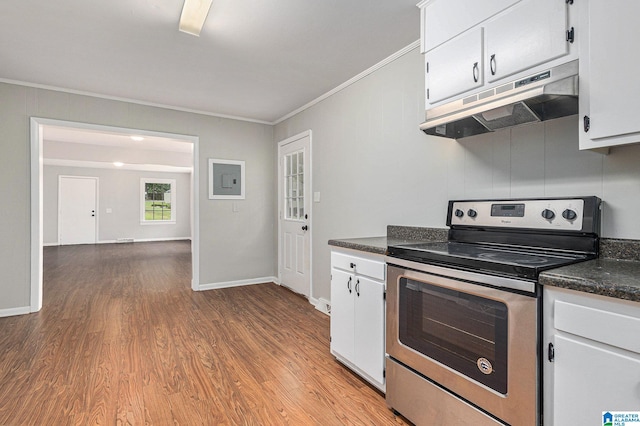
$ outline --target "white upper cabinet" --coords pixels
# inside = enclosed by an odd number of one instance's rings
[[[506,13],[486,23],[487,57],[487,78],[489,82],[493,82],[569,54],[569,44],[567,40],[567,5],[564,0],[528,0],[520,2]]]
[[[523,78],[577,58],[578,50],[575,40],[576,29],[574,23],[577,19],[577,5],[569,5],[566,0],[494,0],[490,1],[448,0],[431,0],[420,4],[422,16],[422,44],[425,54],[426,109],[436,106],[441,102],[456,100],[509,82],[513,79]]]
[[[611,146],[640,142],[640,123],[638,111],[638,99],[640,99],[640,85],[637,80],[637,74],[640,69],[640,52],[633,46],[640,38],[640,26],[637,21],[640,14],[640,1],[613,2],[602,0],[585,0],[581,6],[581,26],[586,24],[589,28],[581,35],[579,72],[580,78],[579,115],[579,133],[580,149],[604,148]]]
[[[417,5],[421,8],[421,48],[424,53],[438,46],[520,1],[521,0],[424,0]]]
[[[463,34],[443,45],[425,54],[426,86],[428,90],[427,99],[429,103],[435,103],[448,98],[482,86],[484,82],[483,77],[484,71],[482,50],[483,44],[483,28],[479,27]]]

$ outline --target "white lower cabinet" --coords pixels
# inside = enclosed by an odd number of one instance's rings
[[[557,426],[603,424],[603,412],[625,411],[640,412],[640,303],[621,300],[569,290],[545,287],[543,295],[545,356],[544,363],[544,424]]]
[[[384,345],[385,311],[385,267],[384,258],[380,255],[333,249],[331,255],[331,353],[340,361],[380,390],[385,391],[384,364],[385,349]]]

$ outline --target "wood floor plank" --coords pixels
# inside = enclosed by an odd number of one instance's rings
[[[44,304],[40,313],[0,319],[0,425],[340,425],[401,425],[407,423],[386,408],[384,396],[336,361],[329,353],[329,318],[312,307],[306,299],[272,283],[199,292],[191,291],[190,242],[175,242],[49,247],[44,250]]]

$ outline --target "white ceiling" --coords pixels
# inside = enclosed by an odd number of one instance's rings
[[[43,134],[44,142],[64,142],[115,147],[122,149],[147,150],[167,151],[181,153],[193,153],[193,144],[188,141],[156,136],[140,135],[114,131],[101,131],[93,129],[86,129],[57,126],[45,126]],[[133,140],[130,136],[142,137],[142,140]]]
[[[177,31],[183,1],[177,0],[1,0],[0,5],[0,80],[28,83],[218,115],[230,116],[272,123],[343,83],[417,40],[419,36],[419,11],[414,0],[214,0],[200,38]]]

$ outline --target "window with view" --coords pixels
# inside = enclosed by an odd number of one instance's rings
[[[159,224],[176,223],[175,201],[176,197],[175,183],[175,179],[159,179],[141,178],[141,223],[146,224]]]

